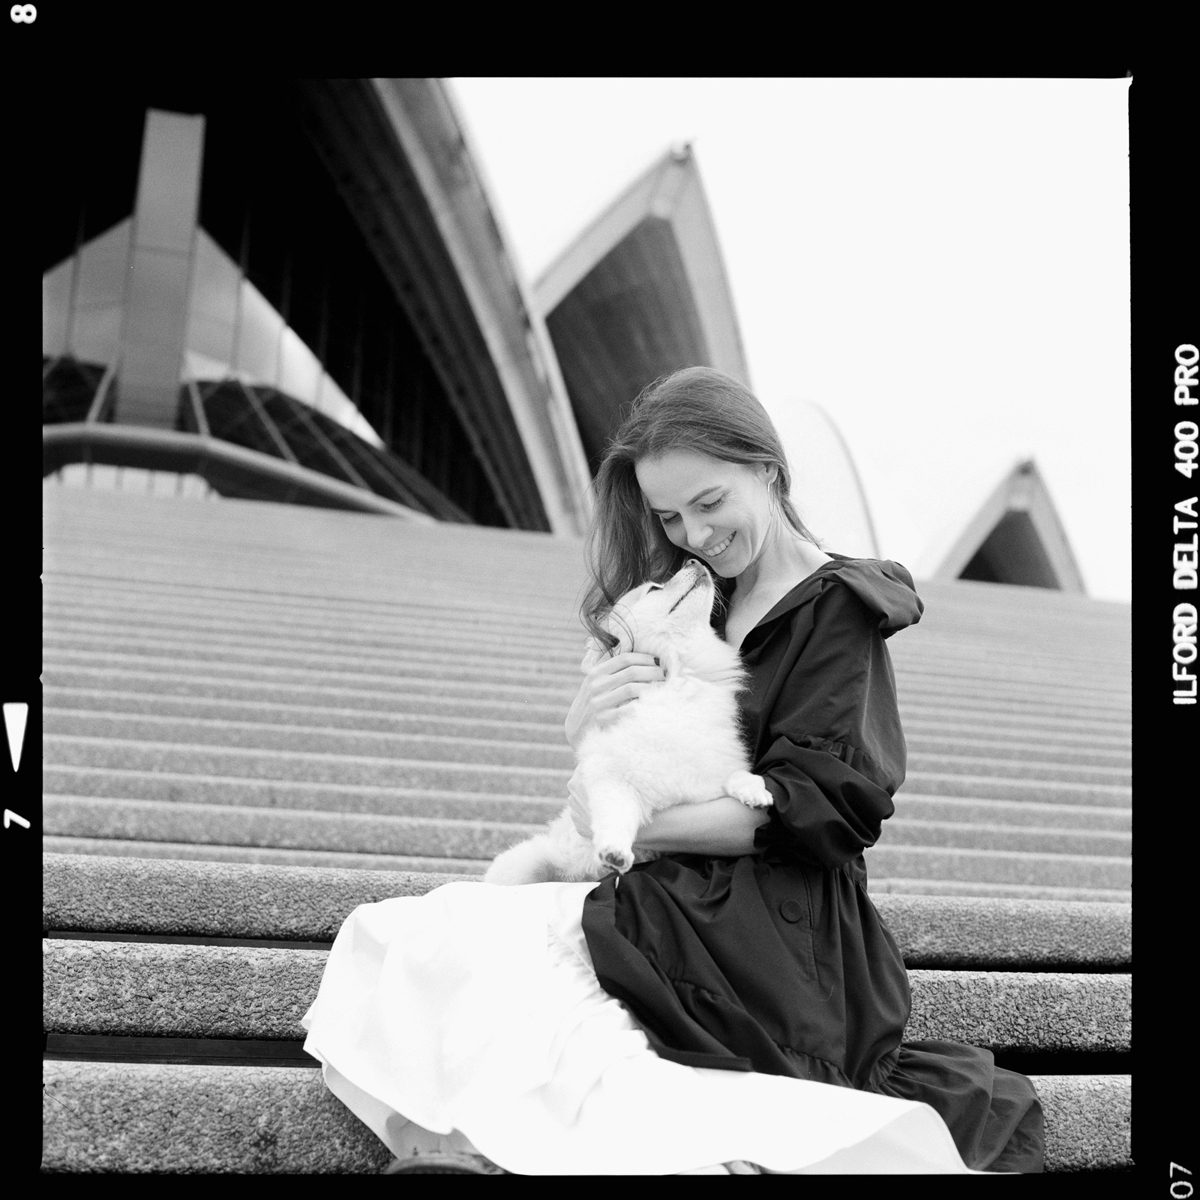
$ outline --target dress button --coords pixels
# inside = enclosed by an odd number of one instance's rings
[[[804,905],[799,901],[795,899],[789,899],[782,902],[779,910],[783,918],[787,921],[793,923],[799,922],[804,917]]]

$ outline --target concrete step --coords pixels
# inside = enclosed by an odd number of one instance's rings
[[[348,620],[370,616],[384,628],[397,623],[405,610],[443,620],[451,613],[473,611],[486,621],[523,624],[535,609],[552,614],[552,626],[578,628],[577,607],[586,583],[582,555],[539,561],[525,548],[497,555],[494,545],[488,552],[492,561],[463,569],[455,563],[460,549],[451,535],[423,553],[419,574],[406,569],[399,556],[377,558],[364,566],[360,548],[339,559],[313,547],[301,553],[259,548],[251,555],[241,554],[235,534],[220,550],[198,549],[192,557],[165,556],[152,544],[100,555],[86,547],[47,546],[50,575],[47,598],[85,611],[110,596],[122,604],[165,615],[204,605],[203,620],[223,621],[226,613],[251,620],[272,608],[286,616],[345,609]],[[1095,621],[1096,601],[1076,597],[1083,607],[1068,615],[1051,611],[1061,597],[1041,590],[1017,589],[1021,594],[1003,613],[987,613],[982,596],[964,608],[960,581],[948,586],[917,582],[927,605],[924,617],[895,643],[897,656],[947,653],[946,661],[957,668],[961,663],[1021,665],[1021,646],[1029,648],[1025,667],[1051,662],[1101,677],[1131,662],[1131,616],[1127,606],[1114,620]],[[262,586],[261,572],[286,572],[298,585],[273,595]],[[539,579],[537,592],[529,594],[530,574]],[[488,530],[484,536],[501,538],[506,531]],[[167,535],[179,540],[179,529]],[[313,574],[314,563],[325,573]]]
[[[332,704],[249,701],[226,697],[170,696],[152,692],[48,685],[43,690],[43,714],[54,717],[63,732],[89,732],[83,728],[68,728],[62,723],[69,713],[99,713],[113,719],[146,716],[159,720],[221,721],[241,725],[277,726],[293,729],[351,730],[369,734],[441,737],[462,735],[500,741],[524,741],[564,748],[563,720],[534,721],[507,705],[504,718],[477,718],[467,723],[460,708],[450,713],[430,712],[424,700],[401,697],[394,708],[338,707]],[[994,760],[1017,760],[1026,765],[1036,762],[1057,769],[1083,765],[1123,772],[1127,783],[1132,750],[1102,745],[1066,745],[1015,736],[989,738],[980,733],[945,731],[933,723],[908,721],[905,727],[910,755],[944,754]]]
[[[304,782],[338,783],[475,792],[494,791],[565,799],[570,766],[507,765],[490,759],[475,762],[432,760],[388,754],[356,754],[262,747],[143,741],[135,738],[92,737],[45,733],[43,739],[45,760],[56,765],[160,771]],[[1129,807],[1131,789],[1126,785],[1017,778],[911,769],[906,786],[925,794],[1098,806]],[[233,731],[223,741],[234,740]],[[426,752],[414,747],[414,754]]]
[[[582,556],[547,558],[519,545],[506,552],[502,561],[480,562],[474,571],[455,568],[451,559],[465,550],[451,538],[434,547],[384,547],[376,552],[359,548],[348,555],[333,555],[315,544],[308,552],[264,547],[247,556],[237,545],[239,534],[231,533],[222,552],[199,547],[193,560],[165,556],[152,544],[101,551],[57,541],[47,548],[47,562],[65,595],[77,590],[106,593],[110,587],[155,598],[174,592],[224,598],[235,604],[269,601],[270,591],[262,583],[287,576],[291,586],[275,593],[278,603],[299,608],[346,601],[353,612],[370,605],[386,611],[397,598],[428,606],[433,588],[442,607],[517,614],[523,609],[517,597],[523,592],[528,601],[528,578],[540,579],[536,604],[544,602],[560,610],[578,601],[586,581]],[[180,528],[166,532],[166,537],[194,539],[192,530]],[[306,561],[320,571],[304,573]],[[479,586],[481,578],[489,583],[485,594]]]
[[[380,806],[385,811],[355,812],[339,808],[293,807],[290,795],[270,805],[231,804],[227,797],[205,802],[188,802],[175,797],[146,799],[114,798],[45,792],[43,803],[43,827],[48,834],[80,836],[144,837],[153,840],[184,840],[183,831],[207,829],[209,840],[248,842],[260,836],[267,845],[301,845],[317,848],[326,837],[330,848],[366,850],[375,836],[379,852],[445,854],[449,857],[486,857],[494,855],[517,838],[534,833],[562,808],[560,804],[548,805],[531,820],[528,809],[511,815],[501,804],[488,811],[486,801],[460,812],[429,813],[416,804]],[[1132,832],[961,821],[924,820],[903,809],[888,821],[883,835],[887,845],[1126,857],[1131,853]],[[480,853],[459,849],[464,829],[481,826],[494,830],[494,841],[484,834],[470,840]],[[450,848],[444,851],[429,849],[431,839]],[[285,828],[289,838],[303,840],[279,841]]]
[[[101,857],[133,857],[141,859],[379,871],[439,872],[446,878],[481,877],[488,864],[483,860],[448,859],[316,850],[285,850],[277,848],[45,836],[42,842],[44,852]],[[941,871],[947,859],[940,855],[926,855],[926,863],[911,855],[902,860],[891,858],[883,847],[872,849],[871,892],[913,895],[1124,903],[1130,902],[1129,881],[1112,886],[1091,886],[1074,884],[1069,876],[1053,878],[1049,883],[1017,880],[1019,864],[1001,862],[991,865],[1006,872],[1009,878],[997,879],[920,877],[921,870]]]
[[[97,799],[206,805],[215,801],[259,823],[293,813],[460,821],[526,824],[561,803],[562,776],[551,766],[529,771],[528,745],[562,751],[561,722],[577,686],[583,554],[580,540],[462,527],[419,527],[362,516],[257,504],[170,504],[156,498],[52,496],[46,501],[47,621],[78,641],[66,647],[52,630],[45,643],[49,725],[68,720],[66,735],[47,733],[45,792],[75,805]],[[913,759],[897,815],[872,853],[872,879],[909,881],[933,894],[1127,896],[1130,608],[1057,592],[961,582],[918,584],[927,607],[922,623],[890,642]],[[128,843],[136,852],[313,863],[343,861],[375,871],[422,862],[422,855],[263,845],[200,845],[52,834],[49,839],[98,857]],[[1055,877],[1041,866],[1072,858],[1090,862],[1099,875]],[[481,859],[428,858],[438,871],[478,872]],[[1080,855],[1058,854],[1072,828]],[[114,697],[81,699],[79,690],[97,686]],[[58,685],[76,689],[69,704],[53,700]],[[520,742],[520,762],[494,762],[512,749]],[[128,653],[114,649],[123,637],[137,645]],[[134,712],[136,724],[122,726],[119,712]],[[265,753],[253,744],[269,730]]]
[[[423,556],[421,573],[404,572],[397,557],[376,557],[364,568],[361,551],[343,561],[313,550],[273,561],[270,549],[243,556],[232,543],[219,552],[166,560],[150,546],[98,557],[86,547],[47,546],[47,566],[52,568],[50,595],[97,597],[111,589],[152,599],[187,590],[218,602],[249,606],[274,601],[288,611],[345,602],[353,613],[374,606],[396,613],[396,603],[475,612],[518,620],[534,605],[574,625],[585,581],[580,556],[538,563],[522,549],[495,560],[464,573],[450,574],[447,565],[460,550],[450,536]],[[1022,644],[1035,649],[1037,658],[1090,672],[1098,662],[1118,671],[1131,662],[1131,621],[1127,606],[1115,618],[1097,620],[1093,610],[1100,602],[1074,598],[1084,606],[1070,613],[1052,612],[1062,596],[1025,589],[1005,612],[984,612],[985,598],[976,593],[975,608],[963,608],[962,581],[945,587],[917,581],[926,605],[925,616],[896,643],[898,656],[943,647],[979,663],[1019,662]],[[529,595],[528,579],[540,581],[536,595]],[[480,578],[487,578],[487,591],[479,589]],[[489,530],[485,536],[499,536],[505,531]]]
[[[251,635],[214,643],[200,638],[175,640],[125,631],[103,639],[46,626],[47,651],[64,662],[81,661],[78,655],[101,652],[108,663],[144,669],[155,666],[212,670],[216,664],[247,674],[279,668],[309,673],[314,682],[351,674],[368,678],[400,674],[449,681],[471,681],[486,687],[526,680],[532,685],[557,689],[569,701],[579,684],[578,653],[521,654],[520,648],[487,657],[456,652],[448,639],[446,646],[387,652],[366,647],[319,650],[286,642],[270,647]],[[957,681],[911,673],[898,678],[898,692],[903,706],[919,703],[944,704],[949,696],[970,707],[996,706],[1019,712],[1072,715],[1098,720],[1128,721],[1128,696],[1049,683],[977,679]]]
[[[170,536],[185,525],[191,538],[190,548],[217,556],[230,554],[230,533],[237,534],[235,546],[248,554],[339,555],[361,564],[363,552],[429,551],[449,546],[461,552],[447,557],[468,567],[482,561],[495,562],[495,570],[516,569],[516,549],[525,557],[537,553],[549,561],[565,564],[581,560],[579,539],[451,525],[424,526],[349,513],[306,509],[303,531],[298,530],[294,508],[263,502],[175,503],[152,497],[134,497],[117,493],[72,493],[69,489],[49,488],[44,492],[44,522],[54,544],[68,544],[82,552],[116,545],[124,558],[131,549],[157,550],[182,566],[195,565]],[[976,618],[1020,614],[1032,589],[1004,585],[958,583],[947,589],[946,584],[924,583],[931,609],[953,613],[965,608]],[[1060,593],[1048,593],[1026,617],[1030,620],[1047,618],[1085,620],[1095,624],[1120,622],[1128,607]]]
[[[261,597],[250,601],[197,597],[194,591],[164,596],[149,606],[139,592],[124,593],[119,587],[107,588],[102,597],[89,596],[86,587],[65,595],[59,586],[48,593],[43,611],[48,622],[65,631],[92,632],[99,636],[133,626],[164,636],[205,636],[218,640],[252,630],[274,641],[302,638],[320,643],[374,646],[435,646],[451,635],[457,643],[485,650],[516,641],[531,648],[548,648],[578,657],[586,635],[583,626],[572,615],[526,608],[518,619],[481,608],[477,610],[455,609],[448,612],[445,606],[406,600],[403,605],[365,606],[356,610],[343,603],[312,602],[301,607],[284,598],[272,603]]]
[[[400,729],[397,721],[373,730],[351,720],[335,728],[317,717],[309,723],[235,719],[228,712],[214,715],[115,712],[108,708],[60,708],[48,703],[43,710],[43,732],[47,735],[98,737],[154,743],[227,746],[322,753],[545,767],[573,771],[574,757],[559,727],[533,739],[522,725],[512,724],[492,732],[500,736],[487,737],[473,727]],[[1001,757],[929,748],[909,742],[908,769],[915,774],[929,772],[1131,787],[1131,770],[1120,766],[1062,762],[1030,753]]]
[[[466,673],[457,676],[418,664],[403,665],[394,672],[323,670],[318,673],[291,665],[259,665],[250,670],[244,664],[213,659],[180,662],[168,656],[123,656],[100,648],[68,649],[46,646],[45,669],[48,684],[66,683],[72,673],[84,672],[114,680],[140,680],[149,692],[191,690],[216,696],[279,690],[291,696],[365,698],[384,704],[413,702],[417,696],[439,707],[460,702],[535,714],[540,719],[564,717],[578,687],[578,676],[556,682],[544,678],[484,680]],[[1076,710],[1035,703],[1029,699],[1011,703],[994,698],[978,702],[960,696],[954,712],[962,723],[991,725],[997,732],[1032,733],[1052,737],[1061,729],[1068,736],[1083,734],[1119,746],[1127,744],[1130,734],[1128,715],[1110,720],[1102,713],[1082,717]],[[901,715],[935,720],[945,711],[948,694],[943,690],[924,696],[902,696]]]
[[[111,521],[122,519],[112,544],[136,545],[140,536],[154,535],[155,545],[167,552],[173,547],[159,536],[185,523],[200,545],[220,546],[232,529],[241,529],[240,546],[276,550],[291,545],[340,549],[393,548],[402,536],[401,545],[429,546],[452,535],[460,545],[494,549],[498,539],[482,536],[493,530],[464,524],[417,521],[329,509],[305,509],[319,515],[306,521],[308,538],[298,544],[294,512],[298,506],[264,500],[222,500],[197,504],[167,498],[135,496],[123,492],[45,487],[43,495],[47,523],[71,516],[70,531],[84,539],[91,530],[108,528]],[[505,529],[505,543],[549,547],[566,543],[571,539],[553,534]],[[95,539],[84,544],[96,546]]]
[[[578,606],[585,582],[580,571],[568,588],[542,588],[517,602],[490,594],[476,572],[468,583],[438,581],[438,563],[431,558],[418,575],[397,571],[382,589],[377,582],[388,574],[386,562],[374,576],[376,584],[357,595],[347,594],[343,583],[330,581],[330,593],[310,588],[272,594],[257,585],[251,573],[241,585],[215,584],[208,569],[187,580],[149,574],[77,574],[65,560],[47,581],[45,597],[48,615],[71,621],[109,623],[133,612],[168,631],[199,627],[219,632],[248,628],[302,628],[324,637],[343,620],[347,631],[357,636],[411,637],[422,630],[434,633],[459,624],[472,631],[508,631],[551,638],[583,632]],[[986,673],[993,669],[1036,670],[1053,667],[1061,674],[1110,685],[1131,662],[1129,651],[1120,639],[1092,633],[1079,640],[1069,637],[1070,625],[1051,624],[1039,630],[1021,614],[1019,637],[1011,626],[999,643],[971,624],[949,627],[927,614],[920,624],[909,628],[892,646],[893,658],[931,660],[953,672]],[[451,547],[441,547],[440,556],[453,552]],[[521,571],[519,578],[528,581],[530,571]]]
[[[276,781],[223,776],[48,765],[43,770],[43,788],[45,795],[67,795],[268,807],[278,806],[315,811],[354,812],[476,820],[496,820],[534,824],[547,820],[561,809],[561,800],[556,796],[440,791],[290,781],[284,791]],[[1010,801],[920,795],[905,788],[897,797],[897,813],[884,830],[903,820],[1057,829],[1080,829],[1102,833],[1128,834],[1131,827],[1131,808],[1039,803],[1026,800]]]
[[[339,756],[547,768],[571,775],[574,757],[560,730],[557,742],[521,737],[519,726],[510,737],[472,737],[473,729],[454,734],[368,730],[357,728],[328,728],[323,725],[278,724],[196,716],[189,718],[158,715],[47,709],[42,719],[45,735],[135,742],[150,746],[161,743],[179,746],[240,748],[254,750],[312,753]]]
[[[1089,856],[1128,857],[1131,853],[1132,831],[1106,831],[1068,827],[1025,826],[1005,824],[989,824],[977,821],[918,820],[913,813],[902,809],[886,824],[884,836],[889,846],[907,845],[928,848],[955,848],[1033,853],[1078,854]]]
[[[1132,622],[1127,611],[1118,626],[1091,626],[1075,617],[1062,620],[1044,618],[1042,596],[1027,597],[1028,607],[1005,616],[1002,621],[992,624],[977,613],[962,613],[952,618],[924,593],[928,605],[919,625],[907,628],[891,647],[893,659],[903,669],[920,659],[940,664],[953,673],[976,673],[986,676],[994,670],[1034,672],[1054,670],[1066,677],[1092,681],[1103,687],[1128,687],[1132,661]]]
[[[401,638],[298,637],[295,631],[265,633],[245,627],[211,636],[196,630],[173,631],[118,625],[106,630],[90,623],[59,619],[43,622],[47,649],[78,650],[103,645],[115,658],[154,659],[170,653],[185,661],[212,658],[248,667],[290,664],[316,671],[389,667],[434,666],[447,677],[461,678],[466,671],[485,683],[510,677],[515,663],[530,677],[552,677],[565,686],[577,678],[584,639],[569,632],[541,643],[529,638],[516,642],[499,635],[486,641],[460,636],[451,622],[440,636]],[[1020,704],[1049,704],[1090,714],[1128,713],[1129,686],[1104,687],[1071,683],[1052,673],[1036,676],[993,670],[985,675],[910,668],[898,673],[900,696],[1001,697]]]
[[[286,648],[301,640],[314,648],[339,653],[351,648],[360,653],[438,650],[487,658],[507,655],[515,644],[530,654],[565,654],[577,663],[583,640],[583,627],[560,612],[528,610],[506,620],[482,610],[467,620],[464,611],[407,604],[399,611],[394,605],[386,615],[368,611],[352,620],[333,609],[285,609],[281,604],[248,611],[224,601],[206,611],[193,600],[189,611],[177,601],[167,611],[150,610],[130,599],[121,605],[110,595],[107,606],[94,599],[48,598],[44,608],[44,625],[58,635],[106,640],[134,627],[144,636],[185,642],[200,638],[217,645],[237,646],[252,642]],[[894,649],[893,662],[904,677],[944,679],[948,685],[984,680],[1035,687],[1071,688],[1129,699],[1129,664],[1083,663],[1030,652],[1027,646],[1007,659],[969,655],[966,651],[928,642],[917,649]]]
[[[871,881],[892,877],[999,885],[1017,885],[1037,887],[1060,887],[1122,894],[1128,900],[1131,884],[1131,862],[1129,856],[1042,853],[957,847],[943,848],[918,845],[907,846],[884,841],[866,851],[865,858]]]
[[[57,496],[44,491],[44,522],[61,534],[56,541],[75,540],[80,547],[99,555],[111,547],[125,552],[143,546],[168,559],[180,549],[167,535],[186,525],[198,552],[217,553],[229,545],[231,531],[238,535],[233,545],[243,554],[319,554],[361,561],[363,552],[411,553],[412,558],[452,539],[457,548],[495,556],[498,547],[552,556],[555,548],[570,545],[571,538],[534,531],[503,530],[446,522],[419,522],[327,509],[307,508],[304,529],[298,529],[294,513],[299,506],[262,501],[221,499],[216,505],[191,506],[152,496],[140,505],[113,492],[106,493],[106,502],[78,499],[78,490],[61,489]],[[90,489],[84,496],[100,496],[99,489]],[[108,535],[103,540],[91,535],[100,530]]]
[[[175,661],[169,656],[118,655],[104,648],[69,649],[47,645],[45,658],[47,682],[56,681],[55,671],[60,665],[70,669],[81,667],[107,672],[157,672],[175,682],[188,681],[196,677],[228,681],[228,686],[273,684],[291,689],[293,695],[329,695],[332,689],[347,687],[379,694],[426,695],[444,700],[459,698],[538,706],[553,705],[565,714],[578,687],[539,680],[485,681],[466,675],[454,676],[418,665],[397,672],[324,670],[319,673],[292,665],[258,665],[249,671],[245,664],[211,658],[207,661]]]
[[[567,656],[578,664],[585,640],[583,627],[556,614],[527,610],[519,620],[505,620],[480,613],[469,619],[461,610],[436,609],[423,619],[419,612],[410,613],[409,607],[394,606],[390,618],[359,618],[360,629],[342,621],[336,612],[309,614],[264,613],[241,619],[223,609],[220,619],[193,614],[146,614],[133,605],[103,621],[92,611],[47,604],[45,626],[64,635],[89,637],[101,641],[134,629],[147,636],[186,643],[198,639],[218,645],[242,646],[249,637],[268,646],[285,648],[298,642],[335,653],[350,648],[359,653],[447,650],[460,655],[505,657],[514,643],[530,654],[539,652]]]
[[[43,1019],[46,1032],[123,1036],[301,1039],[306,1035],[299,1021],[316,995],[327,957],[327,951],[50,938],[43,941]],[[909,972],[913,1007],[905,1039],[943,1038],[996,1049],[1023,1051],[1119,1052],[1129,1050],[1130,976],[1126,974],[915,969]]]
[[[573,680],[577,687],[579,651],[569,660],[563,654],[521,655],[499,651],[485,660],[476,655],[458,653],[448,640],[446,645],[383,652],[367,647],[319,649],[306,642],[281,641],[269,646],[251,634],[214,643],[199,637],[173,639],[127,630],[100,639],[92,635],[69,632],[46,625],[45,642],[65,650],[86,650],[101,646],[112,657],[134,661],[147,658],[157,660],[169,655],[182,662],[220,661],[250,671],[263,666],[283,666],[308,671],[319,679],[324,671],[341,672],[349,670],[365,675],[391,674],[399,670],[418,675],[501,684],[525,679],[563,689]]]
[[[279,808],[254,808],[163,802],[46,796],[43,808],[43,830],[47,836],[339,852],[468,860],[484,865],[500,852],[536,831],[540,826],[489,821],[317,812]],[[1040,848],[1012,849],[997,835],[998,848],[949,842],[943,829],[928,833],[921,822],[913,822],[866,852],[870,872],[942,879],[1048,884],[1111,889],[1130,885],[1130,854],[1087,853],[1076,843],[1070,851],[1052,852],[1043,841]],[[961,827],[962,842],[978,837],[973,827]],[[1030,838],[1013,840],[1035,847],[1038,839]]]
[[[871,881],[872,896],[876,899],[890,895],[920,898],[958,898],[1050,901],[1055,903],[1076,902],[1129,904],[1131,892],[1128,887],[1114,889],[1065,887],[1054,885],[1046,885],[910,878],[899,875],[882,877],[874,874]]]
[[[456,722],[460,728],[475,721],[508,724],[516,722],[555,729],[560,737],[570,698],[567,689],[556,691],[551,699],[514,705],[510,695],[498,697],[474,696],[460,689],[449,694],[439,694],[434,686],[415,694],[381,679],[377,686],[323,686],[317,694],[298,693],[295,681],[274,682],[263,678],[178,671],[172,674],[159,670],[71,664],[48,654],[47,682],[44,693],[48,703],[57,695],[77,697],[104,691],[114,697],[112,708],[147,704],[164,706],[150,711],[177,711],[172,706],[196,702],[198,714],[207,706],[224,703],[289,712],[294,708],[319,707],[331,713],[362,713],[367,720],[371,714],[424,714],[433,719]]]
[[[1056,611],[1057,600],[1046,599],[1043,588],[1024,590],[1018,601],[1007,600],[1007,610],[987,610],[985,597],[965,604],[959,581],[935,585],[917,580],[916,587],[926,606],[921,621],[905,634],[909,652],[935,642],[951,650],[962,648],[968,659],[1009,661],[1026,645],[1045,659],[1069,662],[1086,671],[1089,663],[1108,664],[1115,669],[1132,661],[1132,615],[1128,606],[1115,616],[1100,611],[1099,602],[1080,597],[1083,607],[1071,612]]]
[[[41,840],[44,852],[103,857],[134,857],[144,860],[199,861],[207,862],[364,870],[438,872],[446,879],[463,877],[480,878],[487,865],[485,861],[458,860],[399,855],[365,854],[346,852],[292,850],[255,846],[234,846],[54,836],[47,835]],[[1073,891],[1070,898],[1080,898]]]
[[[42,1171],[80,1174],[87,1172],[242,1175],[379,1174],[391,1158],[381,1142],[326,1089],[317,1068],[68,1062],[45,1062],[43,1078],[44,1145]],[[1046,1114],[1046,1172],[1127,1169],[1130,1165],[1130,1076],[1031,1076]]]
[[[150,543],[98,560],[90,547],[48,545],[48,597],[86,608],[110,595],[126,605],[160,611],[187,610],[188,604],[200,604],[210,613],[227,609],[250,618],[272,608],[287,616],[323,611],[332,616],[344,609],[348,620],[366,616],[387,626],[406,610],[444,620],[447,608],[462,616],[472,610],[480,620],[511,623],[537,607],[555,615],[552,628],[566,622],[576,627],[578,607],[586,582],[581,553],[538,561],[528,547],[520,547],[466,575],[453,567],[457,546],[452,534],[424,554],[420,574],[404,570],[396,559],[378,558],[364,571],[360,551],[340,562],[312,551],[282,558],[296,586],[273,594],[263,587],[258,575],[278,556],[269,547],[240,558],[234,534],[222,549],[188,559],[164,559]],[[1131,611],[1124,605],[1115,616],[1104,616],[1101,602],[1073,597],[1080,606],[1070,613],[1053,611],[1063,596],[1023,589],[1004,611],[988,611],[989,597],[975,591],[964,605],[964,581],[938,585],[917,581],[926,605],[925,615],[896,643],[897,655],[949,652],[950,661],[979,663],[1020,662],[1021,645],[1029,645],[1038,660],[1101,674],[1131,663]],[[314,562],[328,569],[316,577],[304,567]],[[537,595],[529,595],[528,578],[538,578]],[[506,531],[490,529],[485,536],[503,538]],[[519,587],[519,602],[510,594],[513,583]],[[166,535],[178,539],[179,529]]]
[[[155,704],[159,698],[166,703],[194,700],[203,705],[219,702],[291,711],[298,699],[295,683],[229,674],[205,674],[204,668],[167,670],[141,666],[89,665],[48,650],[47,702],[56,695],[77,696],[104,693],[129,698],[128,704]],[[964,708],[914,701],[904,705],[905,733],[966,739],[986,738],[994,745],[1018,744],[1092,753],[1124,761],[1131,755],[1127,745],[1131,730],[1128,720],[1089,720],[1056,714],[1051,728],[1043,716],[995,709]],[[331,686],[327,680],[316,697],[333,712],[421,713],[448,718],[513,721],[543,724],[559,732],[574,690],[566,686],[550,701],[526,702],[516,711],[509,699],[491,699],[460,694],[438,695],[432,686],[416,697],[379,679],[373,686]]]
[[[341,851],[490,861],[496,854],[534,832],[534,826],[463,820],[316,812],[274,808],[260,809],[160,802],[46,796],[43,807],[43,830],[51,836],[62,836]]]
[[[95,532],[105,532],[111,544],[129,547],[149,543],[168,552],[173,546],[162,536],[185,524],[198,545],[221,549],[231,530],[239,532],[242,545],[267,551],[296,544],[296,522],[288,506],[261,502],[222,501],[214,504],[188,504],[110,493],[101,500],[98,492],[83,499],[69,490],[48,488],[44,494],[45,522],[59,537],[72,537],[81,548],[98,546]],[[393,548],[399,544],[423,547],[450,543],[463,550],[474,549],[481,554],[495,551],[497,545],[560,549],[564,562],[578,556],[578,540],[512,531],[498,531],[455,525],[422,526],[370,516],[322,511],[317,519],[308,518],[304,548],[328,551],[341,548],[346,555],[367,548]],[[1030,589],[994,584],[964,585],[956,591],[971,594],[973,608],[987,607],[1000,611],[1011,610]],[[1056,595],[1053,611],[1068,614],[1079,611],[1121,614],[1119,604],[1079,605],[1080,596]],[[389,525],[402,528],[402,538]],[[504,533],[503,542],[494,535]],[[929,585],[932,591],[943,585]]]
[[[440,791],[418,788],[376,787],[337,783],[312,783],[301,780],[287,782],[285,787],[278,780],[57,765],[45,767],[43,779],[44,794],[119,799],[152,800],[265,808],[280,807],[311,811],[356,813],[467,820],[494,820],[533,825],[549,819],[561,809],[564,801],[560,796],[528,796],[519,793]]]
[[[1128,762],[1133,757],[1129,741],[1131,726],[1120,722],[1072,720],[1059,713],[1051,726],[1041,718],[995,712],[979,713],[930,704],[905,704],[903,711],[905,736],[935,738],[998,746],[1009,745],[1036,747],[1041,753],[1097,755],[1097,761]]]
[[[96,857],[49,853],[43,859],[43,929],[54,931],[330,942],[350,912],[359,905],[400,896],[419,896],[448,881],[445,873],[372,871]],[[1098,969],[1130,968],[1132,961],[1130,904],[1112,903],[887,895],[875,901],[908,966],[1038,966],[1070,964]]]
[[[1130,699],[1127,692],[1104,693],[1096,690],[1046,682],[1033,684],[978,676],[966,680],[910,671],[903,673],[897,672],[897,691],[902,707],[918,701],[925,704],[945,705],[951,698],[956,705],[964,703],[971,709],[988,709],[993,707],[1009,711],[1080,717],[1086,720],[1124,722],[1129,720]]]
[[[237,595],[287,595],[295,599],[338,599],[345,597],[402,603],[408,598],[438,601],[448,608],[483,608],[478,598],[480,579],[487,580],[487,607],[496,612],[528,613],[530,600],[529,578],[540,581],[534,603],[558,614],[575,610],[582,581],[578,562],[567,576],[558,560],[544,563],[490,551],[491,561],[464,567],[458,577],[431,569],[431,564],[446,556],[465,552],[449,539],[423,552],[408,543],[373,550],[361,547],[353,557],[323,554],[316,543],[305,552],[239,547],[235,531],[224,548],[205,550],[195,544],[191,531],[176,529],[165,535],[177,539],[185,535],[187,547],[169,555],[146,545],[125,553],[111,546],[99,551],[58,541],[46,547],[45,566],[53,576],[101,584],[110,579],[136,585],[166,581],[182,586],[197,585],[226,590]],[[419,562],[420,572],[404,569],[413,562]]]
[[[231,775],[288,782],[348,783],[438,790],[515,793],[553,797],[565,800],[570,771],[554,768],[504,766],[488,763],[453,763],[406,760],[377,756],[355,756],[235,747],[208,747],[105,738],[90,738],[46,734],[43,748],[48,761],[60,764],[216,775]]]
[[[1131,805],[1132,790],[1129,786],[1094,783],[1077,783],[1042,779],[1024,780],[926,770],[909,770],[905,786],[924,794],[965,798],[987,798],[1012,801],[1023,799],[1045,804],[1073,804],[1127,808]]]

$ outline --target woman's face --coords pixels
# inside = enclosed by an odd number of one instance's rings
[[[726,461],[691,451],[677,450],[636,462],[635,473],[642,493],[672,543],[703,560],[717,574],[728,579],[742,573],[761,553],[773,526],[768,484],[774,472],[764,464],[746,465]]]

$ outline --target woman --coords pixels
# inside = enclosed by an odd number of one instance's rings
[[[640,830],[636,845],[660,856],[595,884],[547,884],[505,889],[475,883],[449,884],[422,898],[364,906],[351,915],[334,945],[318,999],[306,1017],[309,1050],[324,1063],[326,1083],[398,1154],[396,1169],[439,1170],[437,1152],[458,1150],[516,1173],[683,1173],[745,1160],[775,1172],[1040,1171],[1043,1151],[1041,1108],[1028,1078],[996,1067],[989,1052],[949,1042],[902,1043],[911,1000],[901,955],[867,895],[863,851],[875,842],[905,773],[905,748],[885,638],[919,619],[923,607],[903,566],[824,552],[792,509],[787,461],[766,412],[743,386],[714,370],[691,367],[644,391],[609,446],[596,478],[597,509],[590,547],[593,581],[582,615],[591,634],[609,641],[598,620],[617,597],[646,578],[664,579],[690,557],[701,557],[719,579],[718,630],[739,649],[750,677],[741,710],[753,764],[774,797],[771,809],[752,809],[729,797],[663,811]],[[566,736],[573,746],[591,722],[610,722],[663,677],[652,658],[625,652],[590,668],[566,719]],[[574,821],[588,834],[586,795],[571,796]]]

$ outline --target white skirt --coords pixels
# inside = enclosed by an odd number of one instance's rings
[[[657,1175],[690,1172],[741,1159],[779,1173],[982,1173],[966,1168],[943,1121],[929,1105],[789,1077],[679,1065],[658,1056],[624,1005],[606,993],[596,980],[581,927],[582,904],[594,883],[503,886],[464,881],[448,883],[426,894],[359,906],[345,921],[331,949],[318,995],[303,1019],[306,1050],[321,1063],[326,1086],[400,1158],[435,1135],[450,1135],[449,1145],[476,1150],[510,1173],[529,1175]]]

